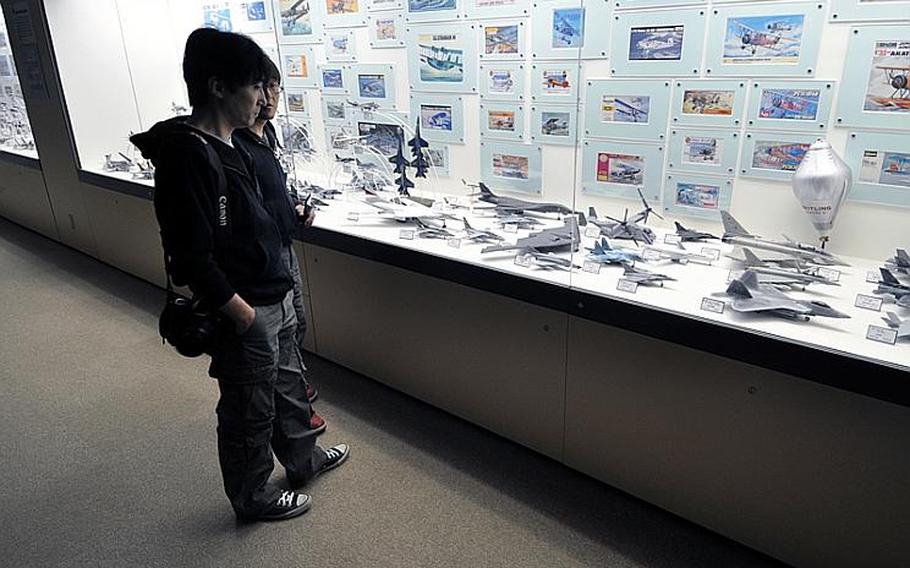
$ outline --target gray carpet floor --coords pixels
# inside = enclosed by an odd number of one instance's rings
[[[0,566],[143,566],[480,567],[752,567],[777,565],[773,560],[355,373],[309,355],[311,377],[322,393],[315,407],[329,422],[321,443],[349,442],[353,450],[350,461],[308,487],[315,504],[304,517],[281,523],[238,525],[222,491],[215,450],[216,385],[207,377],[205,359],[183,359],[161,344],[155,324],[164,293],[155,287],[0,218],[0,464]]]

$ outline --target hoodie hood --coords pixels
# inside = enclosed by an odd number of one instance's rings
[[[140,151],[143,157],[149,160],[157,167],[162,148],[169,139],[176,134],[182,134],[192,129],[185,124],[189,116],[179,116],[156,123],[152,128],[145,132],[132,135],[129,139]]]

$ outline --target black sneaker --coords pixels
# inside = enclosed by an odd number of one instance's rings
[[[348,444],[339,444],[337,445],[325,450],[326,456],[326,460],[316,473],[316,476],[320,475],[339,466],[349,457],[350,451]]]
[[[267,508],[264,511],[254,515],[237,515],[241,520],[249,522],[258,521],[273,521],[284,520],[296,517],[303,514],[308,511],[311,505],[311,497],[304,493],[292,491],[282,491],[281,495]]]

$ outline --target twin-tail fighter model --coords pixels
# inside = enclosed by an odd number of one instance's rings
[[[433,239],[448,239],[454,237],[454,234],[443,227],[431,226],[419,218],[415,218],[414,221],[418,228],[416,235],[420,238]]]
[[[897,249],[895,256],[885,262],[886,266],[889,270],[907,275],[910,275],[910,254],[904,249]]]
[[[877,294],[886,296],[894,299],[899,305],[904,306],[910,305],[910,285],[904,284],[899,281],[889,269],[885,268],[880,268],[881,278],[874,292]]]
[[[648,271],[629,264],[624,264],[624,272],[623,279],[642,285],[649,286],[657,286],[664,287],[664,282],[671,281],[675,281],[676,279],[664,274]]]
[[[806,286],[813,283],[839,286],[839,283],[819,275],[815,269],[809,268],[786,269],[781,267],[776,267],[762,260],[749,249],[744,247],[743,251],[745,258],[744,263],[747,269],[759,275],[759,280],[763,283],[784,286]]]
[[[910,337],[910,319],[902,319],[893,312],[887,312],[885,316],[882,317],[883,321],[891,328],[897,330],[897,335],[898,339],[906,337]]]
[[[600,242],[595,241],[594,246],[590,251],[586,258],[591,261],[603,264],[629,264],[643,260],[642,256],[635,250],[618,247],[616,248],[612,247],[606,238],[602,238]]]
[[[598,218],[594,207],[589,207],[589,221],[600,229],[602,236],[611,239],[621,239],[632,240],[637,244],[641,241],[649,245],[653,243],[655,239],[654,231],[644,225],[651,214],[663,219],[658,213],[654,212],[641,192],[641,187],[637,190],[644,208],[629,219],[627,208],[622,220],[607,216],[603,219]]]
[[[463,217],[462,219],[464,226],[465,238],[470,241],[480,243],[488,243],[501,242],[505,240],[504,237],[492,231],[487,230],[477,229],[470,225],[467,219]]]
[[[535,249],[539,251],[561,250],[576,251],[580,242],[579,223],[583,226],[587,223],[582,215],[581,221],[574,215],[569,215],[564,218],[564,224],[559,227],[544,229],[527,237],[518,239],[515,244],[500,244],[488,246],[482,249],[481,253],[525,249]]]
[[[784,241],[766,239],[750,233],[742,227],[728,211],[721,210],[721,215],[725,232],[721,241],[740,247],[747,247],[753,249],[764,250],[796,258],[803,261],[820,265],[838,265],[847,266],[848,264],[825,250],[810,244],[795,241],[784,235]]]
[[[735,311],[745,313],[764,313],[788,319],[800,321],[809,321],[814,316],[837,318],[849,318],[850,316],[836,310],[824,302],[816,301],[804,301],[791,298],[773,286],[759,283],[757,274],[751,270],[747,270],[738,278],[731,281],[725,293],[733,298],[731,308]]]
[[[675,221],[676,233],[680,238],[682,242],[702,242],[709,239],[715,239],[719,238],[710,233],[687,229],[682,224]]]
[[[479,182],[476,186],[463,182],[470,187],[478,187],[479,193],[470,195],[477,196],[479,200],[488,203],[493,204],[497,214],[508,214],[510,215],[528,213],[554,213],[560,215],[572,216],[573,212],[570,208],[557,203],[537,202],[528,201],[511,197],[496,195],[483,182]]]

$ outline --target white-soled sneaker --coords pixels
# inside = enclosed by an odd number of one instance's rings
[[[311,497],[304,493],[293,491],[282,491],[281,495],[266,509],[258,514],[250,515],[238,515],[243,521],[274,521],[290,519],[298,516],[308,511],[311,505]]]
[[[346,444],[339,444],[325,450],[327,460],[316,473],[316,476],[320,475],[339,466],[346,461],[350,454],[350,447]]]

